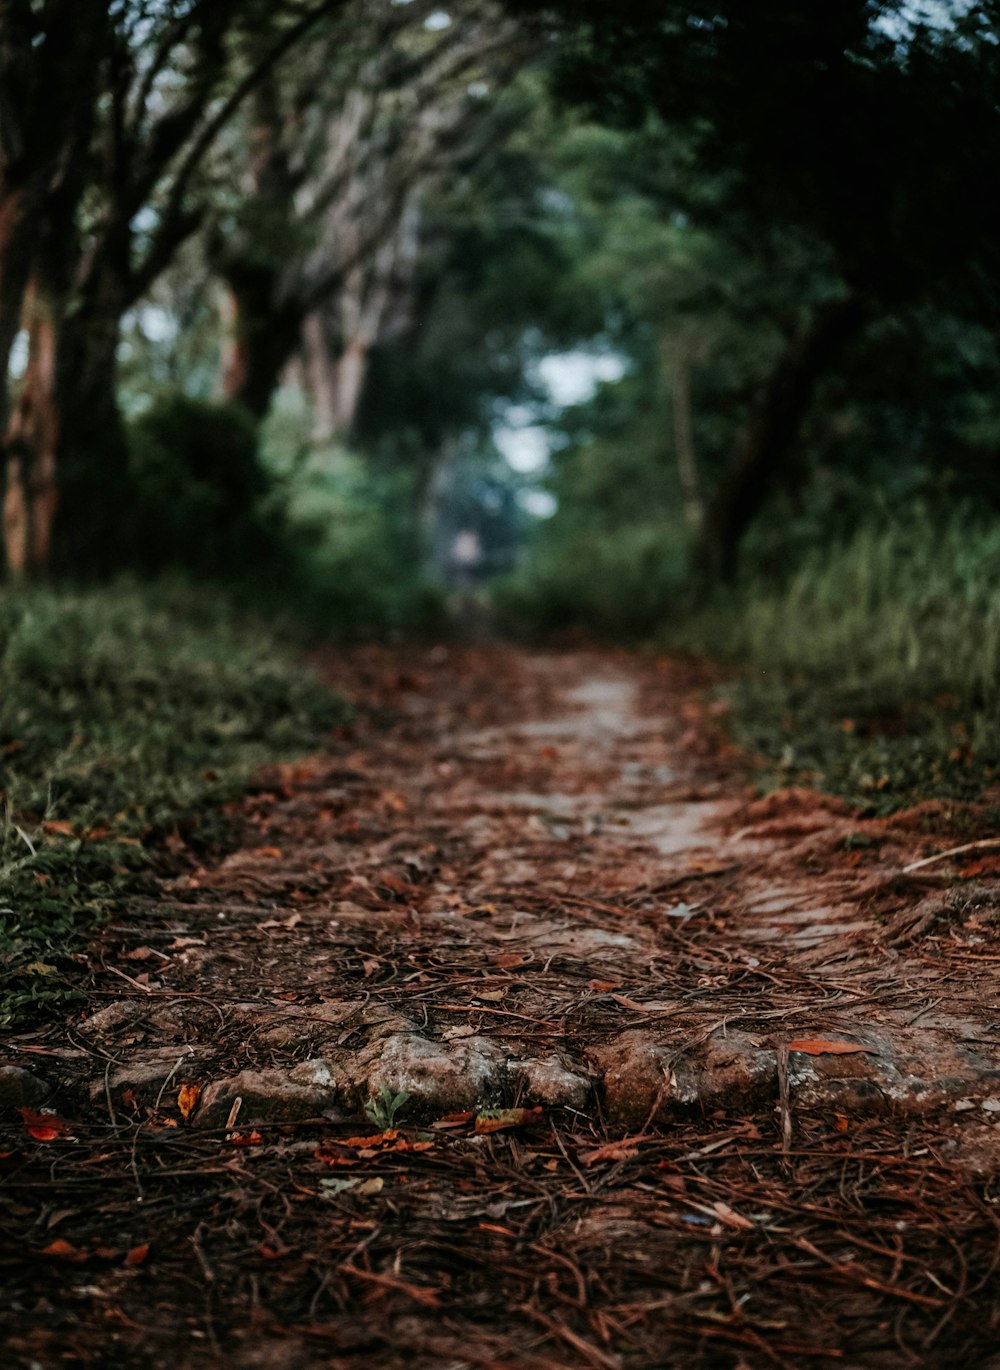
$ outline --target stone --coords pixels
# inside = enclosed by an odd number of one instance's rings
[[[113,1037],[120,1028],[133,1027],[144,1017],[143,1007],[134,1000],[118,1000],[92,1014],[79,1025],[79,1030],[84,1034],[104,1038]]]
[[[410,1094],[412,1103],[425,1108],[446,1110],[467,1107],[484,1101],[497,1094],[505,1080],[505,1056],[489,1038],[479,1036],[447,1043],[437,1043],[412,1034],[395,1034],[383,1040],[372,1052],[371,1064],[366,1077],[368,1097],[377,1099],[383,1087],[394,1093],[404,1091]]]
[[[570,1069],[562,1059],[554,1054],[543,1058],[511,1061],[509,1070],[512,1082],[521,1084],[527,1101],[549,1107],[585,1108],[591,1096],[591,1083],[586,1073]]]
[[[639,1029],[625,1032],[606,1045],[591,1050],[590,1054],[603,1078],[606,1111],[610,1121],[629,1127],[641,1126],[653,1115],[659,1117],[665,1113],[665,1103],[675,1086],[675,1077],[671,1068],[671,1057],[677,1053],[653,1034]]]
[[[43,1102],[51,1092],[49,1086],[30,1072],[20,1067],[3,1064],[0,1068],[0,1110],[6,1111],[26,1107],[34,1107]]]
[[[236,1075],[211,1082],[203,1088],[199,1107],[192,1121],[198,1127],[222,1127],[226,1125],[237,1097],[243,1100],[233,1126],[243,1129],[262,1122],[295,1122],[320,1116],[336,1104],[342,1093],[332,1063],[317,1060],[303,1063],[290,1072],[272,1069],[243,1071]]]

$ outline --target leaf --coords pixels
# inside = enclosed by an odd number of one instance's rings
[[[594,978],[588,981],[588,988],[596,992],[603,993],[611,992],[621,987],[622,981],[603,980]]]
[[[245,1147],[263,1145],[264,1140],[260,1132],[255,1129],[247,1133],[235,1132],[229,1133],[226,1139],[231,1145]]]
[[[179,1089],[177,1102],[180,1112],[186,1121],[197,1106],[201,1093],[201,1085],[182,1084]]]
[[[470,1111],[457,1112],[445,1115],[432,1124],[433,1128],[444,1129],[459,1128],[467,1125],[473,1120],[474,1114]]]
[[[625,1138],[615,1142],[611,1142],[595,1149],[581,1154],[578,1159],[585,1167],[589,1167],[600,1162],[611,1161],[622,1161],[635,1158],[638,1154],[638,1148],[632,1139]]]
[[[31,1137],[37,1141],[47,1143],[51,1142],[69,1133],[69,1125],[54,1114],[37,1112],[27,1107],[23,1107],[18,1110],[24,1122],[25,1127]]]
[[[645,1006],[638,1003],[624,995],[614,993],[610,996],[617,1004],[631,1011],[646,1012]]]
[[[46,834],[60,835],[70,837],[74,837],[74,831],[73,826],[70,822],[63,820],[47,820],[42,823],[42,829]]]
[[[366,1179],[359,1177],[343,1178],[332,1177],[320,1179],[320,1186],[324,1197],[335,1196],[347,1191],[351,1191],[363,1197],[381,1192],[384,1186],[384,1181],[382,1177],[373,1177]]]
[[[788,1043],[788,1051],[795,1051],[810,1055],[830,1054],[835,1055],[843,1055],[863,1053],[876,1054],[873,1050],[862,1045],[845,1042],[805,1039],[799,1039]]]
[[[150,1243],[147,1242],[136,1246],[127,1252],[124,1262],[126,1266],[133,1267],[137,1267],[145,1262],[150,1252]]]
[[[62,1238],[56,1238],[42,1250],[42,1254],[59,1259],[81,1262],[88,1259],[88,1253],[81,1250]]]
[[[481,1135],[521,1127],[539,1121],[544,1113],[540,1105],[532,1108],[517,1108],[486,1110],[477,1113],[475,1121],[475,1133]]]

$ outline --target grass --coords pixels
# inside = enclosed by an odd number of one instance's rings
[[[55,1008],[79,996],[77,957],[91,928],[151,879],[150,855],[159,840],[179,826],[193,841],[219,832],[211,807],[240,792],[259,765],[314,747],[322,733],[345,717],[345,705],[304,667],[294,639],[274,628],[237,615],[223,596],[179,587],[121,585],[107,589],[0,592],[0,1026],[22,1021],[35,1010]]]
[[[737,743],[763,757],[767,785],[805,781],[840,794],[865,809],[884,813],[926,797],[975,798],[1000,780],[1000,527],[957,516],[944,523],[917,509],[894,522],[862,528],[846,544],[816,552],[780,586],[750,581],[670,631],[670,644],[734,661],[742,668],[730,688],[732,732]]]

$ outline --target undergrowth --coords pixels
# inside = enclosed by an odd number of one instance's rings
[[[743,668],[727,688],[734,741],[764,758],[766,783],[804,781],[832,791],[873,812],[887,812],[927,797],[975,798],[1000,778],[1000,528],[957,516],[945,523],[918,509],[889,525],[865,527],[840,546],[814,551],[781,586],[750,579],[668,632],[670,644],[739,663]]]
[[[162,838],[178,829],[193,840],[208,840],[219,825],[211,807],[237,793],[260,764],[315,746],[319,736],[345,716],[345,705],[303,666],[291,636],[235,613],[225,596],[173,586],[145,587],[122,585],[107,589],[0,592],[0,1026],[22,1019],[34,1008],[56,1006],[76,997],[74,962],[89,929],[150,880],[150,853]]]

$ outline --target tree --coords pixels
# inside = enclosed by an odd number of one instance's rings
[[[559,0],[548,8],[563,35],[558,84],[564,95],[614,122],[639,124],[653,112],[689,139],[701,173],[723,178],[715,213],[796,232],[830,254],[830,290],[798,324],[760,389],[752,414],[708,503],[699,560],[710,574],[731,574],[742,535],[792,457],[817,387],[871,320],[926,299],[947,299],[974,319],[996,319],[998,218],[993,197],[981,194],[982,176],[1000,153],[1000,119],[995,100],[1000,64],[995,0],[941,14],[936,25],[916,23],[906,4],[837,0],[809,10],[785,0],[723,0],[654,7],[632,0],[611,7],[588,0]]]
[[[452,10],[447,26],[428,28],[424,6],[376,6],[348,16],[349,44],[336,32],[313,55],[313,62],[261,84],[249,113],[247,136],[233,142],[231,174],[243,191],[230,211],[222,210],[208,249],[211,262],[228,289],[228,342],[223,370],[223,393],[262,419],[285,366],[297,352],[304,352],[304,376],[313,397],[319,435],[348,432],[354,422],[371,348],[380,339],[404,326],[418,249],[420,205],[433,183],[496,134],[491,96],[526,55],[519,27],[501,16],[490,0],[470,0]],[[318,87],[313,63],[329,74]]]
[[[272,67],[345,0],[268,4],[234,0],[130,0],[123,4],[91,4],[93,24],[80,22],[79,9],[56,0],[12,0],[3,13],[1,51],[12,66],[36,49],[47,55],[19,99],[18,120],[29,131],[47,124],[52,64],[60,62],[63,138],[48,138],[41,160],[33,156],[29,134],[7,142],[20,159],[6,155],[0,201],[6,196],[8,221],[31,225],[31,249],[26,262],[16,247],[29,230],[11,228],[15,248],[3,253],[4,309],[32,275],[28,370],[7,448],[6,543],[9,569],[17,575],[42,566],[50,543],[56,470],[61,482],[59,560],[79,570],[108,568],[120,553],[122,501],[127,498],[126,455],[114,390],[120,317],[147,291],[205,215],[202,164],[220,132]],[[30,186],[18,196],[19,174]],[[54,166],[65,174],[45,175]]]

